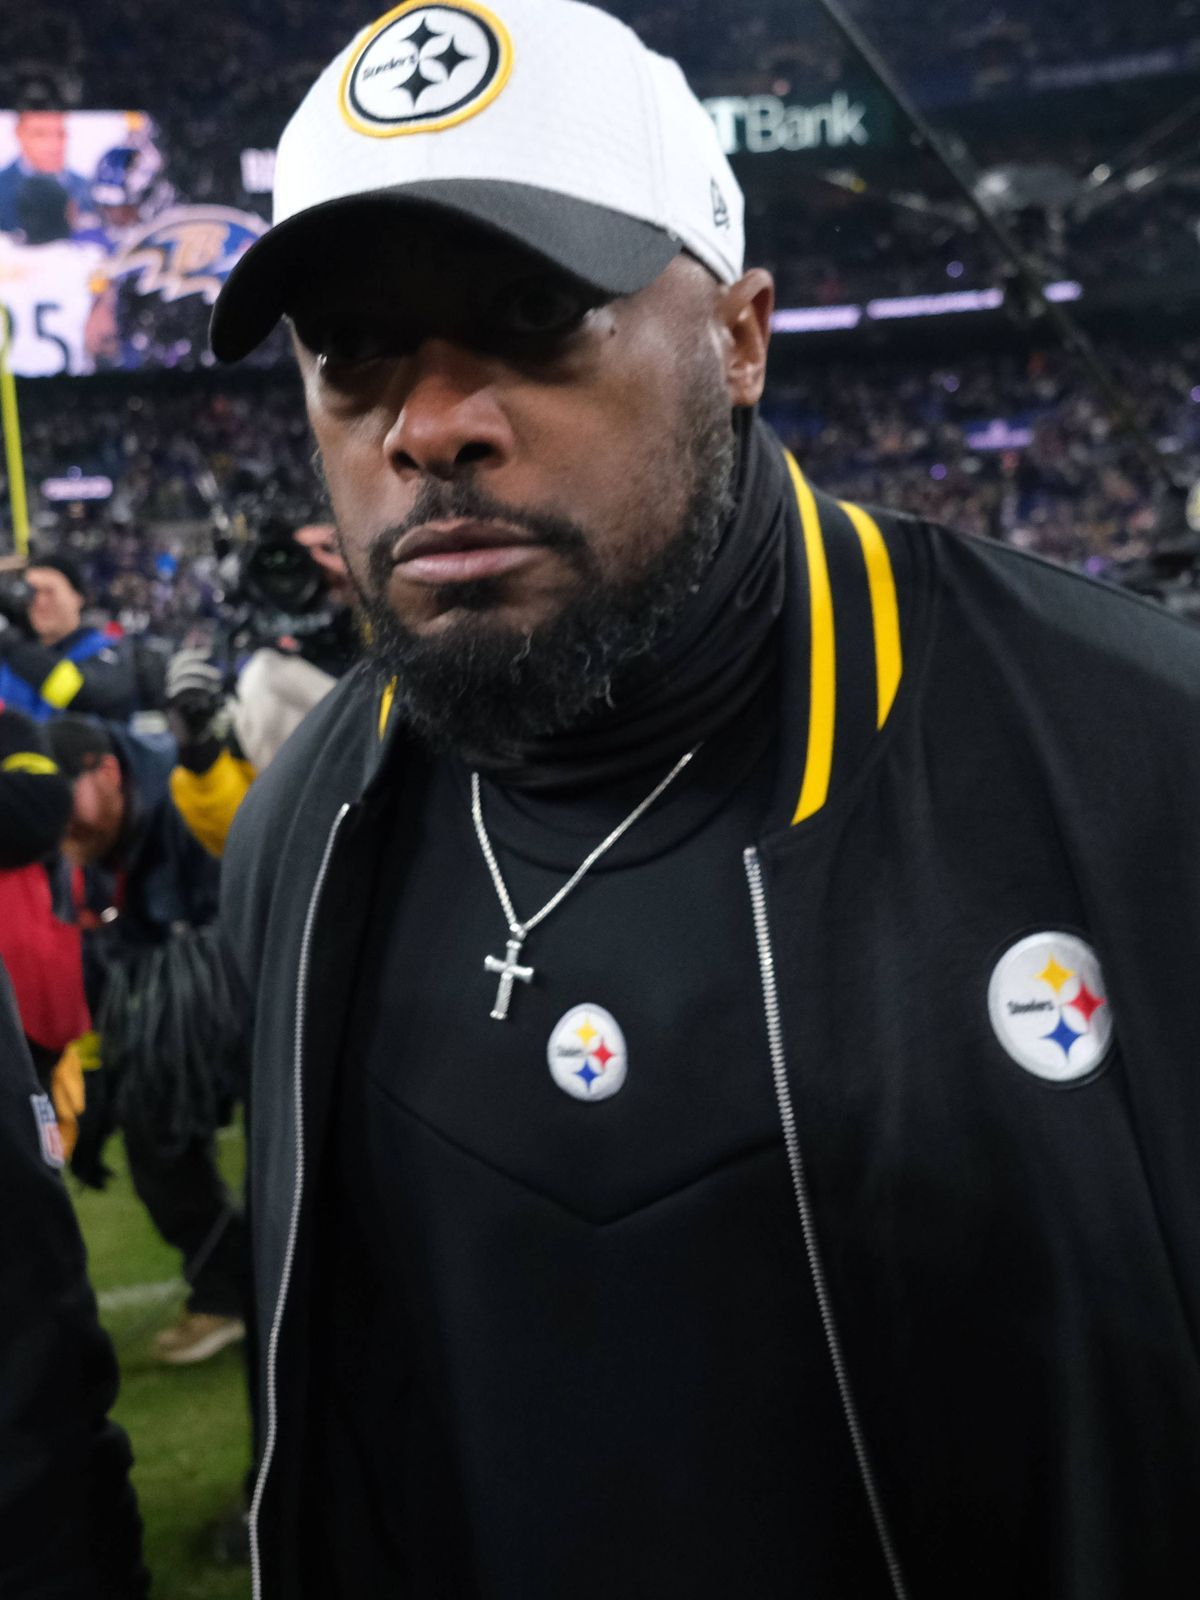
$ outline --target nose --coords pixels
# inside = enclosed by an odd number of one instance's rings
[[[501,403],[496,363],[445,339],[428,339],[416,350],[407,373],[401,404],[383,443],[389,462],[399,473],[419,472],[450,480],[470,466],[500,464],[511,456],[514,442],[511,424]]]

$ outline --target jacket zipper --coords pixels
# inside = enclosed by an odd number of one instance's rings
[[[303,1061],[303,1036],[312,936],[319,903],[339,830],[351,806],[343,804],[332,823],[306,913],[297,971],[294,1047],[293,1107],[296,1145],[296,1164],[291,1213],[279,1291],[268,1341],[266,1371],[267,1428],[262,1459],[249,1514],[253,1600],[262,1600],[262,1579],[258,1527],[258,1519],[276,1445],[278,1420],[276,1386],[276,1367],[279,1338],[295,1255],[304,1182]]]
[[[774,1085],[810,1273],[817,1298],[820,1317],[853,1450],[896,1600],[906,1600],[907,1592],[899,1561],[891,1538],[849,1380],[819,1248],[787,1075],[778,997],[761,862],[756,848],[745,849],[744,860],[752,907]]]

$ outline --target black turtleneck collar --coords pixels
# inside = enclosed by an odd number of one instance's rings
[[[483,777],[502,786],[533,794],[567,793],[666,770],[685,750],[704,741],[739,716],[754,701],[774,671],[778,658],[777,624],[784,598],[784,537],[791,495],[783,456],[751,409],[735,412],[738,447],[734,509],[711,566],[672,633],[651,657],[635,666],[617,687],[612,703],[578,727],[526,745],[517,754],[473,760]]]

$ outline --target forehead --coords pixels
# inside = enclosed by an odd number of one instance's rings
[[[32,589],[43,591],[56,591],[65,594],[73,592],[66,576],[55,569],[32,567],[26,571],[26,580]]]

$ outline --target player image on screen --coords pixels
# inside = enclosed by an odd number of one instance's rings
[[[175,199],[174,187],[164,178],[164,158],[157,144],[157,127],[146,117],[133,129],[128,142],[112,147],[101,156],[96,167],[91,190],[98,220],[90,236],[113,258],[135,229],[165,211]],[[106,283],[92,317],[96,336],[95,357],[100,368],[134,368],[143,364],[154,340],[146,327],[159,321],[159,305],[149,305],[128,280]]]
[[[0,298],[13,328],[9,358],[14,374],[25,377],[195,365],[205,359],[207,319],[219,289],[238,258],[266,226],[259,214],[219,203],[189,204],[170,180],[170,160],[157,122],[143,111],[82,111],[39,113],[0,111]]]
[[[102,301],[104,249],[98,242],[72,237],[69,195],[51,175],[24,176],[14,195],[14,233],[0,233],[0,303],[9,327],[9,361],[14,371],[27,376],[90,373],[106,337]]]
[[[175,199],[174,189],[164,176],[164,158],[157,144],[157,129],[149,119],[145,119],[127,143],[110,148],[99,158],[91,187],[92,200],[98,214],[100,227],[114,247],[129,229],[166,209]]]

